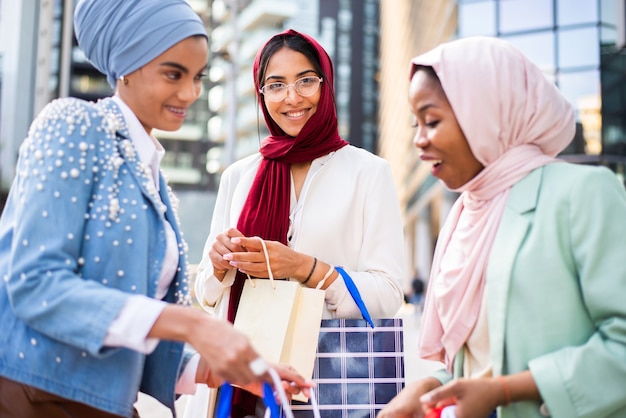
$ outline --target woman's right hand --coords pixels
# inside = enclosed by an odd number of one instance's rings
[[[238,244],[232,243],[231,238],[238,237],[243,237],[243,234],[235,228],[229,228],[228,230],[217,235],[209,251],[209,257],[213,265],[214,274],[221,282],[228,270],[235,269],[227,260],[224,260],[223,255],[234,252],[243,252],[247,250]]]
[[[415,382],[408,385],[397,395],[378,413],[377,418],[422,418],[426,415],[422,404],[419,399],[421,395],[427,393],[436,388],[441,386],[441,382],[434,378],[430,377]]]
[[[277,373],[281,381],[284,390],[288,398],[301,392],[308,398],[310,395],[310,389],[314,386],[313,382],[308,381],[295,370],[292,366],[283,364],[269,364]],[[259,397],[263,397],[263,389],[262,382],[255,382],[249,385],[241,386],[246,390],[254,394]]]
[[[161,313],[148,334],[149,338],[165,339],[189,343],[204,359],[203,368],[205,364],[211,374],[210,378],[205,376],[205,381],[209,380],[215,384],[225,380],[233,384],[241,386],[264,380],[270,381],[270,376],[268,372],[257,374],[251,367],[251,363],[259,357],[248,338],[243,334],[235,329],[232,324],[227,321],[214,318],[199,309],[191,308],[172,304],[168,304]]]

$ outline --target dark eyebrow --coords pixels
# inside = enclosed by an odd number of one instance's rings
[[[189,73],[189,69],[182,65],[174,62],[164,62],[159,65],[164,66],[173,67],[175,68],[186,74]]]
[[[432,107],[436,107],[434,104],[430,103],[426,103],[417,109],[417,113],[421,113],[420,114],[427,110],[428,108]]]
[[[186,74],[188,74],[190,70],[186,67],[180,64],[173,62],[164,62],[159,65],[163,66],[172,67],[177,69]],[[207,70],[208,66],[208,64],[202,68],[199,72],[200,73]]]
[[[312,69],[308,69],[296,74],[296,78],[300,78],[300,77],[304,76],[309,73],[313,73],[318,74]],[[287,77],[282,76],[278,76],[270,75],[266,77],[265,82],[269,81],[271,79],[279,80],[283,80]]]

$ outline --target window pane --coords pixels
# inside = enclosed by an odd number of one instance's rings
[[[600,53],[599,48],[598,29],[594,27],[572,30],[564,30],[558,32],[559,50],[558,56],[559,58],[558,63],[561,68],[584,66],[598,66]]]
[[[602,27],[600,28],[601,44],[603,46],[615,46],[617,41],[617,32],[614,28],[609,28]]]
[[[459,36],[462,37],[476,35],[496,36],[495,9],[495,2],[491,1],[487,1],[485,2],[464,4],[459,6]]]
[[[599,71],[594,70],[592,71],[584,71],[568,73],[560,73],[558,77],[558,82],[559,88],[563,94],[578,112],[579,108],[588,107],[588,103],[595,101],[600,95],[600,80]]]
[[[557,0],[557,24],[561,26],[562,25],[596,22],[598,21],[598,9],[597,0],[577,0],[573,2],[572,0]]]
[[[599,71],[585,71],[563,74],[559,74],[559,87],[561,91],[575,109],[577,121],[581,122],[586,153],[593,154],[599,154],[601,150],[601,115],[600,80]]]
[[[601,22],[613,25],[617,25],[617,1],[624,1],[622,0],[600,0],[601,16]]]
[[[541,33],[518,36],[502,37],[516,46],[534,63],[542,70],[547,77],[554,81],[555,66],[555,60],[554,37],[554,32],[543,32]]]
[[[533,29],[552,28],[554,24],[554,17],[553,13],[552,0],[508,0],[499,2],[500,10],[500,31],[503,33]]]

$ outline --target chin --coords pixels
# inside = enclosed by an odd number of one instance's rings
[[[165,126],[161,127],[160,127],[155,128],[163,131],[172,132],[179,130],[182,126],[182,123],[178,123],[174,124],[169,124]]]

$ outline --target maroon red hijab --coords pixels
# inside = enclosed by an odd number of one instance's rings
[[[261,143],[260,152],[263,157],[238,221],[237,228],[246,236],[259,236],[264,239],[278,241],[287,245],[287,234],[289,226],[289,219],[291,184],[290,164],[311,161],[349,144],[338,135],[338,126],[334,96],[334,72],[331,59],[319,43],[309,36],[290,29],[274,36],[258,51],[253,68],[253,73],[257,97],[270,133]],[[262,60],[268,44],[277,38],[284,38],[299,37],[307,41],[316,51],[323,74],[318,75],[324,78],[320,86],[321,94],[316,112],[307,122],[301,131],[295,138],[287,135],[270,116],[264,102],[263,95],[259,93],[262,81],[258,76]],[[239,272],[231,289],[228,319],[233,322],[246,276]]]

